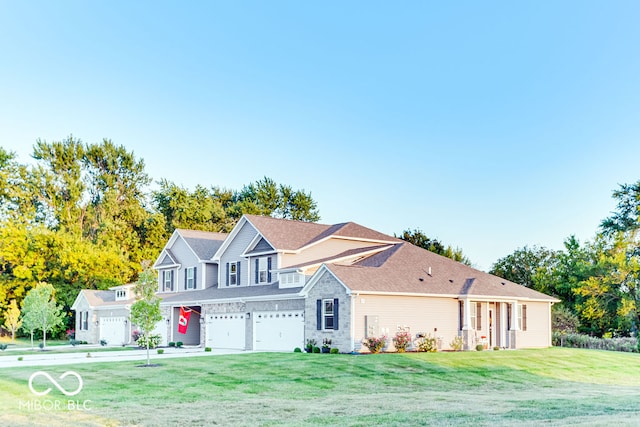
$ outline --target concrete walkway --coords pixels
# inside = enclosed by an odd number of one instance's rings
[[[134,349],[136,350],[110,351],[94,351],[101,348],[98,346],[83,346],[87,351],[64,353],[47,353],[46,351],[34,350],[32,354],[11,355],[11,351],[7,351],[0,355],[0,369],[4,368],[19,367],[65,365],[69,364],[73,365],[89,363],[129,361],[146,361],[146,350]],[[163,359],[172,358],[247,353],[246,351],[236,350],[213,349],[211,352],[205,352],[203,348],[196,347],[174,348],[164,348],[164,354],[158,354],[154,348],[149,351],[151,363],[157,363]],[[54,349],[61,349],[57,345]],[[89,353],[92,357],[86,357]],[[23,360],[17,360],[20,356]]]

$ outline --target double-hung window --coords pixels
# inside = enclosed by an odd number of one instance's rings
[[[482,330],[482,306],[480,302],[474,303],[470,302],[469,304],[471,325],[470,325],[472,330]]]
[[[81,329],[84,330],[88,330],[88,311],[85,311],[81,312]]]
[[[163,291],[166,292],[173,291],[173,271],[171,270],[166,270],[168,271],[163,271]]]
[[[271,257],[262,257],[255,259],[255,273],[254,282],[257,284],[266,284],[271,282]]]
[[[196,285],[196,269],[195,267],[185,268],[185,289],[189,290],[191,289],[195,289]]]
[[[333,299],[317,299],[316,305],[317,309],[317,330],[339,330],[339,317],[338,319],[339,311],[339,300],[335,298]]]

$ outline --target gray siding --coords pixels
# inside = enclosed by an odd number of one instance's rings
[[[182,265],[177,271],[175,279],[176,291],[185,291],[185,268],[197,267],[197,281],[201,279],[198,277],[202,274],[201,267],[198,259],[181,237],[176,240],[171,248],[172,253],[176,256],[178,263]]]
[[[218,265],[214,264],[204,264],[204,268],[206,271],[206,275],[205,279],[204,288],[214,287],[218,285],[218,269],[219,271]]]
[[[249,223],[245,223],[234,238],[221,256],[219,271],[219,275],[220,279],[219,284],[221,288],[226,286],[226,264],[230,262],[236,262],[240,261],[241,265],[240,271],[241,270],[239,286],[247,286],[249,282],[248,279],[250,271],[248,261],[240,256],[242,254],[257,234],[257,232]]]

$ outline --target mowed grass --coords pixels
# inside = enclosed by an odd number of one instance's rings
[[[30,393],[26,382],[36,368],[0,369],[0,400],[3,404],[0,422],[7,425],[253,425],[348,425],[361,426],[384,425],[637,425],[640,421],[640,356],[635,354],[553,348],[538,350],[418,354],[342,355],[278,353],[260,353],[161,360],[158,367],[136,367],[141,362],[123,362],[49,367],[43,368],[55,378],[71,368],[83,377],[84,388],[73,400],[90,400],[86,410],[49,409],[43,410],[24,409],[24,401],[42,400],[66,402],[67,398],[55,388],[47,397],[37,398]],[[52,385],[43,381],[35,385],[42,389]]]

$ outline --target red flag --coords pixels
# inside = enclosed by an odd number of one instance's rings
[[[180,314],[178,322],[178,332],[181,334],[186,334],[190,317],[191,315],[191,310],[189,309],[185,309],[182,307],[180,307]]]

